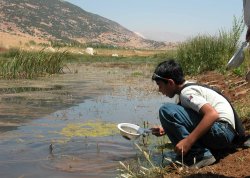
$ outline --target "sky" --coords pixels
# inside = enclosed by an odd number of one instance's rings
[[[80,7],[84,10],[101,16],[118,23],[124,27],[130,30],[140,34],[146,38],[158,41],[182,41],[199,34],[207,34],[214,35],[218,34],[219,30],[231,30],[234,16],[237,18],[241,18],[243,13],[243,5],[242,0],[67,0],[67,1]]]

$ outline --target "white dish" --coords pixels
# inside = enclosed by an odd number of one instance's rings
[[[120,130],[120,134],[125,138],[129,140],[134,140],[140,137],[143,134],[152,132],[150,131],[152,130],[142,128],[139,126],[134,124],[128,123],[121,123],[117,125],[118,129]]]

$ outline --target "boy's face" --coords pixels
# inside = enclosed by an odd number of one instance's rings
[[[161,80],[157,80],[159,81],[156,81],[157,86],[158,84],[159,92],[160,92],[164,95],[168,97],[173,98],[175,95],[175,91],[173,87],[170,82],[165,82]]]

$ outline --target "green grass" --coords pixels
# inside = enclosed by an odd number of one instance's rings
[[[2,53],[0,57],[0,77],[6,79],[27,78],[34,78],[42,75],[59,73],[61,72],[64,65],[63,62],[64,61],[66,56],[66,52],[60,52],[50,53],[46,52],[43,50],[35,52],[22,51],[17,49],[13,49],[5,53]]]
[[[94,55],[94,56],[78,54],[69,53],[67,56],[67,62],[87,63],[102,62],[114,63],[118,63],[137,64],[155,64],[155,65],[164,59],[166,59],[166,56],[171,56],[171,54],[167,53],[166,53],[163,55],[158,56],[156,55],[144,57],[145,56],[141,56],[123,57],[115,57]]]
[[[234,18],[232,29],[228,31],[223,30],[219,31],[219,35],[215,36],[207,35],[199,35],[193,38],[188,40],[180,45],[177,51],[177,58],[181,63],[186,74],[191,75],[195,75],[207,71],[218,70],[222,72],[226,70],[226,65],[229,60],[239,46],[239,40],[243,30],[244,30],[244,25],[242,21]],[[243,70],[243,68],[239,70]]]
[[[172,58],[175,53],[172,51],[167,52],[163,54],[149,56],[145,57],[144,56],[122,57],[116,57],[95,55],[93,56],[88,55],[78,54],[67,52],[46,52],[45,50],[37,51],[24,51],[17,49],[11,49],[8,51],[0,54],[0,78],[8,79],[21,78],[35,78],[42,75],[60,73],[65,65],[68,63],[102,63],[119,64],[134,65],[138,65],[143,64],[156,66],[160,62],[170,56]],[[135,76],[142,75],[138,73],[134,73]]]

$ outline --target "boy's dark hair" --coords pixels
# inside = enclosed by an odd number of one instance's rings
[[[152,80],[158,81],[156,80],[161,80],[165,82],[167,82],[168,81],[163,79],[165,78],[168,79],[172,79],[175,83],[179,85],[179,84],[183,84],[185,81],[183,71],[180,65],[175,60],[171,59],[164,61],[158,64],[158,66],[156,68],[152,77]]]

